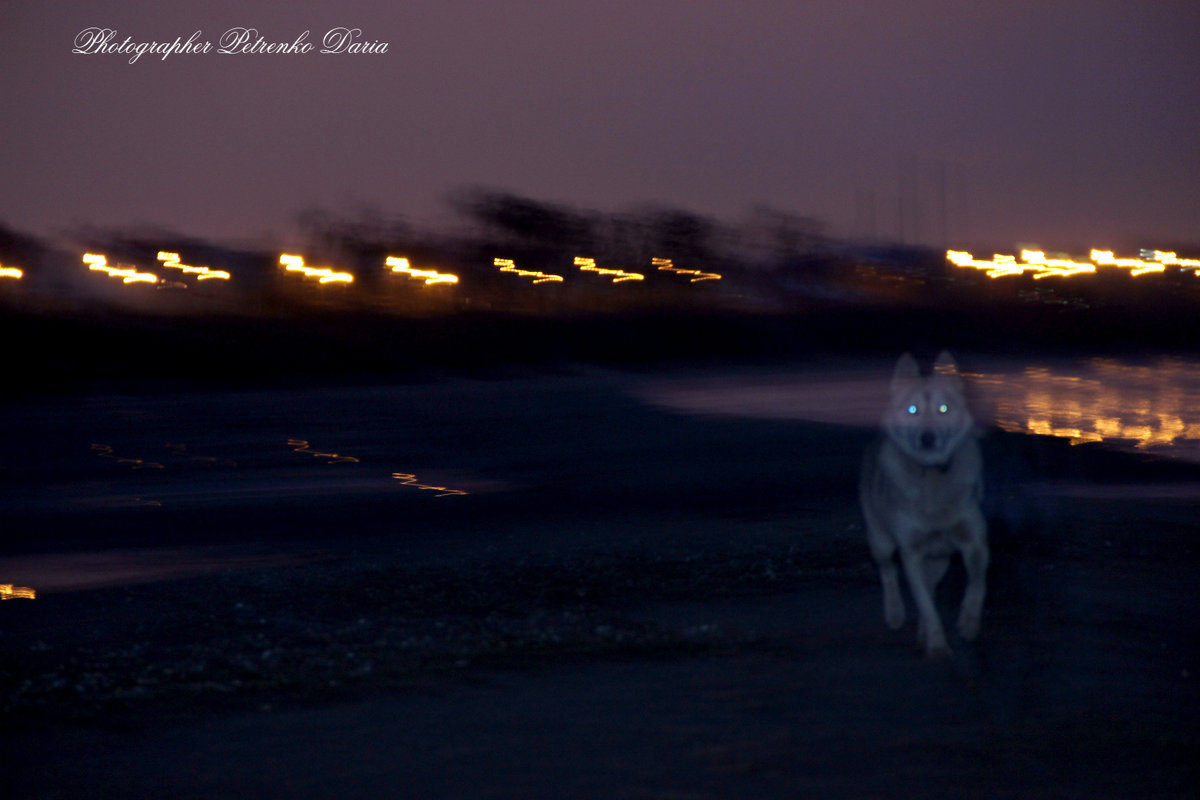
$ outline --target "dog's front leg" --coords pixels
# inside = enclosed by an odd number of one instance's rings
[[[937,612],[932,593],[926,582],[926,576],[922,557],[908,548],[901,547],[901,559],[919,617],[918,630],[919,640],[924,646],[926,656],[930,658],[941,658],[949,655],[949,650],[940,618]]]
[[[881,529],[874,515],[870,513],[870,509],[865,509],[869,546],[880,576],[883,594],[885,624],[893,630],[901,628],[905,621],[905,609],[899,586],[898,572],[894,557],[896,550],[894,541],[889,534]]]
[[[968,579],[957,624],[958,630],[964,639],[971,640],[977,637],[981,624],[982,608],[986,591],[986,575],[989,559],[989,551],[986,539],[986,523],[981,513],[976,510],[963,521],[963,529],[966,539],[960,546]]]
[[[936,589],[948,570],[949,563],[949,559],[945,557],[928,557],[924,559],[924,567],[926,583],[932,596],[936,597]]]

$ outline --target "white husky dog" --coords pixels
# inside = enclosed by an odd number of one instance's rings
[[[961,636],[969,641],[979,635],[989,556],[986,523],[979,506],[982,493],[982,458],[977,441],[979,435],[965,402],[962,379],[952,356],[944,350],[935,361],[933,375],[921,376],[916,360],[907,352],[897,362],[891,384],[891,397],[882,422],[882,437],[866,451],[861,473],[860,498],[871,553],[878,567],[882,584],[885,622],[895,630],[905,622],[905,606],[901,596],[895,557],[898,553],[918,614],[918,638],[928,657],[941,657],[950,654],[933,596],[955,550],[962,554],[968,581],[957,624]]]

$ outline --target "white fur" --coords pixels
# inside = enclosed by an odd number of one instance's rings
[[[890,400],[882,423],[883,436],[865,454],[860,483],[860,500],[866,524],[868,543],[879,570],[884,596],[884,618],[889,627],[900,628],[905,621],[905,606],[900,593],[896,557],[904,571],[918,614],[918,638],[930,658],[950,653],[933,595],[955,551],[963,555],[968,578],[957,627],[964,639],[974,639],[979,633],[989,556],[986,523],[979,506],[982,493],[982,457],[977,443],[978,433],[965,401],[962,379],[952,356],[944,350],[936,359],[933,375],[923,376],[910,353],[898,360],[892,379]]]

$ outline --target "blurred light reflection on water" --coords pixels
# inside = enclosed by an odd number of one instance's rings
[[[992,405],[994,424],[1001,429],[1069,439],[1072,443],[1103,442],[1191,458],[1200,457],[1200,364],[1176,358],[1161,358],[1147,364],[1130,364],[1107,358],[1091,358],[1067,368],[1043,365],[1029,365],[1015,375],[1001,372],[981,372],[969,376]]]
[[[1092,442],[1200,461],[1200,361],[1165,356],[1137,364],[1110,358],[1066,359],[1028,363],[968,356],[962,360],[978,422],[1008,431],[1064,438],[1076,444]],[[647,382],[637,393],[648,402],[689,413],[728,415],[770,419],[796,419],[868,427],[878,424],[886,399],[892,362],[829,369],[667,379]]]
[[[0,597],[36,598],[38,592],[53,593],[149,583],[162,580],[195,577],[223,573],[231,570],[299,564],[316,556],[312,553],[273,551],[245,546],[187,546],[23,555],[11,557],[0,556],[0,568],[7,574],[20,575],[22,580],[34,584],[37,590],[0,584]]]

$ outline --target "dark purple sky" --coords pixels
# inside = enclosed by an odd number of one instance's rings
[[[1200,3],[1190,0],[975,2],[968,0],[784,0],[756,2],[549,2],[437,0],[252,1],[8,0],[0,5],[0,223],[47,235],[81,223],[123,227],[146,223],[229,241],[287,235],[297,211],[317,205],[350,216],[369,207],[424,223],[443,218],[447,193],[462,186],[485,186],[604,212],[661,202],[734,220],[755,203],[824,219],[836,234],[898,235],[902,199],[906,236],[940,245],[943,220],[952,244],[1004,247],[1033,242],[1050,249],[1200,240]],[[185,39],[197,30],[214,45],[231,26],[256,27],[269,41],[291,41],[307,30],[316,45],[331,26],[360,27],[365,39],[389,42],[386,55],[145,55],[132,65],[127,56],[71,53],[77,33],[90,26],[111,27],[136,41]]]

